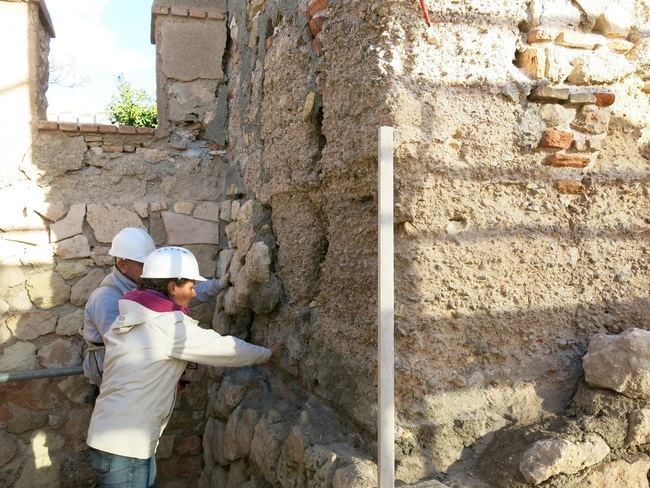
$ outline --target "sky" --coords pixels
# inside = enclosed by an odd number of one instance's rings
[[[117,75],[123,73],[126,80],[136,88],[145,89],[155,100],[155,46],[150,43],[150,16],[152,0],[45,0],[57,36],[50,43],[50,85],[46,94],[48,101],[48,118],[56,120],[56,114],[71,113],[77,115],[102,113],[116,90]]]

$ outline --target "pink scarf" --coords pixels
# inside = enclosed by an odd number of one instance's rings
[[[122,297],[124,299],[136,302],[151,310],[158,312],[163,312],[180,311],[187,315],[189,314],[188,308],[179,305],[163,294],[159,292],[150,289],[144,290],[135,289],[128,292]]]

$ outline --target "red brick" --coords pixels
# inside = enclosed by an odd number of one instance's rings
[[[119,131],[118,130],[117,126],[113,125],[103,124],[98,124],[98,129],[100,133],[116,133]]]
[[[311,32],[314,37],[318,35],[322,29],[323,26],[328,17],[328,10],[324,10],[319,12],[309,20],[309,27]]]
[[[121,134],[128,134],[130,135],[137,134],[137,129],[135,128],[137,127],[124,125],[125,126],[118,126],[118,133]]]
[[[556,189],[561,193],[570,194],[585,194],[585,189],[581,182],[572,180],[559,180],[555,182]]]
[[[58,122],[54,121],[40,120],[38,122],[38,129],[43,130],[58,130]]]
[[[539,146],[545,148],[549,148],[568,149],[571,145],[574,138],[572,133],[570,132],[550,128],[543,131],[539,145]]]
[[[204,10],[195,8],[190,8],[189,11],[189,17],[193,18],[204,19],[206,18],[207,14],[208,13]]]
[[[177,441],[174,447],[174,451],[178,454],[183,455],[187,454],[192,455],[197,455],[201,453],[202,447],[202,442],[201,437],[194,435],[183,438],[179,441]]]
[[[327,0],[310,0],[307,10],[308,16],[311,18],[318,12],[322,11],[328,7],[329,1]]]
[[[206,9],[207,18],[209,19],[218,20],[224,20],[224,14],[220,11],[216,9]]]
[[[79,123],[79,131],[85,133],[97,133],[98,131],[98,124]]]
[[[545,162],[546,166],[559,167],[584,168],[589,164],[591,157],[580,154],[555,153],[548,156]]]
[[[176,6],[172,6],[170,11],[171,15],[178,16],[188,16],[188,10],[186,7]]]
[[[76,123],[65,122],[61,122],[57,125],[59,125],[59,130],[69,132],[77,132],[78,130],[78,124]]]
[[[609,106],[613,104],[615,100],[615,94],[607,92],[596,92],[592,94],[596,97],[596,105],[601,107],[605,107]]]
[[[147,135],[151,134],[155,134],[155,128],[147,127],[137,127],[136,130],[137,134],[143,134]]]

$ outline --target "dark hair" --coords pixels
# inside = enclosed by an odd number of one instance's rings
[[[170,282],[174,282],[178,286],[183,286],[184,284],[193,280],[186,279],[152,278],[141,278],[138,288],[141,290],[150,289],[161,293],[168,297],[169,297],[169,293],[167,287]]]

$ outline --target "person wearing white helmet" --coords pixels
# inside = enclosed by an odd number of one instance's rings
[[[163,247],[151,253],[145,261],[138,289],[130,291],[119,301],[119,317],[104,336],[106,346],[105,367],[101,389],[92,414],[87,437],[93,469],[100,479],[101,486],[154,487],[156,470],[155,453],[159,440],[172,412],[175,401],[176,386],[189,361],[217,367],[238,367],[267,362],[282,346],[275,346],[269,349],[251,344],[232,336],[222,336],[213,330],[200,328],[198,323],[187,315],[187,307],[196,296],[195,283],[206,281],[199,273],[197,261],[190,251],[178,247]]]
[[[111,273],[104,278],[100,285],[90,296],[85,307],[82,334],[86,342],[86,349],[83,366],[85,375],[91,383],[99,387],[102,379],[104,352],[104,335],[118,316],[118,301],[126,293],[136,288],[139,283],[146,257],[156,249],[152,237],[144,230],[139,228],[123,228],[113,239],[108,254],[115,258],[115,265]],[[217,280],[213,279],[202,283],[197,288],[196,302],[204,302],[217,294],[223,285]],[[98,392],[94,391],[90,399],[91,403]]]

